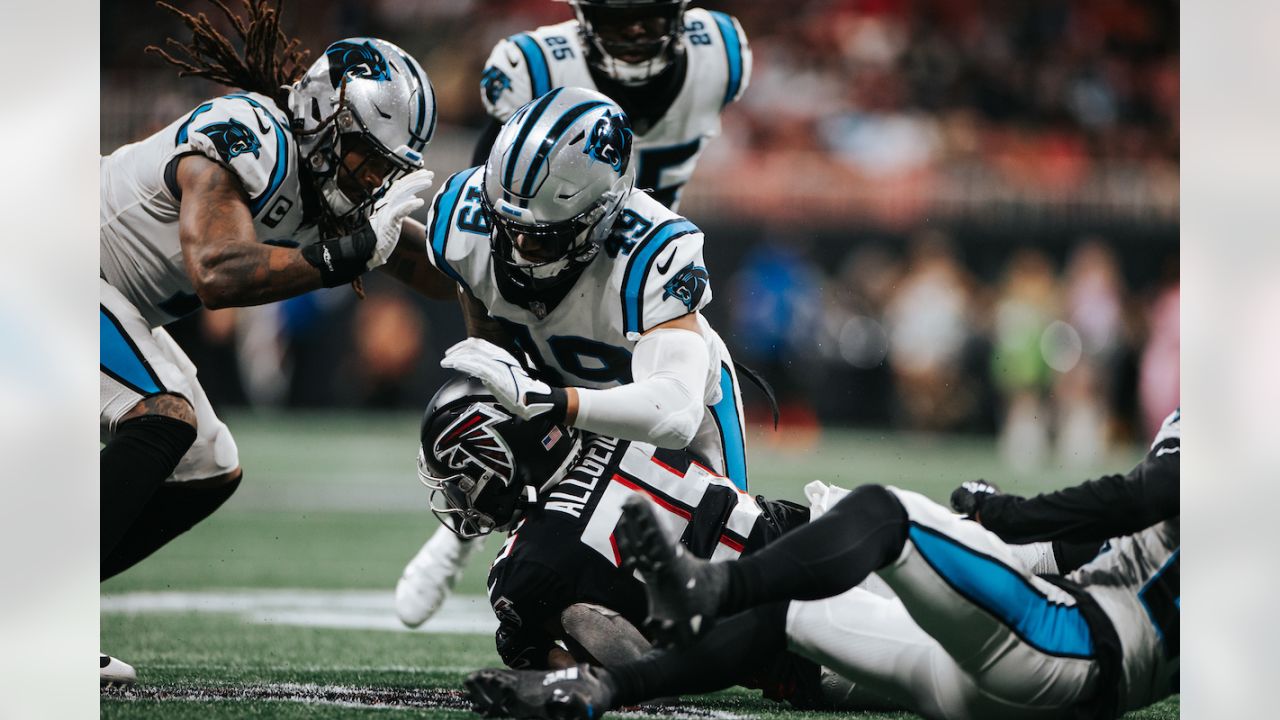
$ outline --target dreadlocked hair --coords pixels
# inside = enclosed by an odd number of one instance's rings
[[[263,94],[283,103],[286,97],[281,87],[294,83],[305,71],[311,51],[300,48],[301,39],[288,37],[279,27],[282,0],[276,0],[274,8],[269,5],[269,0],[241,0],[248,21],[236,14],[221,0],[210,0],[230,22],[244,49],[243,56],[236,48],[213,24],[205,13],[190,14],[162,1],[156,4],[180,18],[192,32],[191,42],[184,44],[172,38],[166,38],[165,47],[181,55],[177,57],[163,48],[152,45],[145,48],[146,52],[158,55],[169,63],[180,68],[179,76],[202,77],[221,84]]]

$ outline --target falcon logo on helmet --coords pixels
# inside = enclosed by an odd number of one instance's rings
[[[329,79],[334,88],[338,88],[344,77],[350,76],[378,81],[391,80],[390,67],[384,55],[367,40],[362,43],[347,41],[335,42],[324,51],[329,63]]]
[[[491,473],[502,479],[505,485],[513,483],[515,469],[512,452],[493,426],[512,418],[492,405],[476,403],[471,409],[446,428],[435,441],[432,451],[436,458],[453,470],[464,471],[468,465],[474,466],[483,474]]]
[[[212,123],[196,130],[200,133],[206,135],[213,143],[220,156],[226,162],[242,154],[250,153],[256,158],[260,156],[261,143],[257,136],[245,125],[234,119],[230,119],[225,121]]]

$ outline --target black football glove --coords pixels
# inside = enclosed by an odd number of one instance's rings
[[[982,503],[988,498],[1002,493],[995,484],[979,479],[963,483],[953,491],[950,497],[950,502],[952,509],[972,520],[980,512]]]

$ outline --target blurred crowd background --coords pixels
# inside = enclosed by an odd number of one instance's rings
[[[1047,461],[1088,465],[1112,444],[1145,439],[1179,400],[1179,85],[1178,4],[1172,0],[803,0],[773,1],[693,2],[737,15],[754,49],[754,72],[744,99],[726,110],[722,135],[710,143],[683,198],[681,212],[703,228],[715,299],[707,313],[739,360],[759,370],[778,390],[783,431],[757,433],[758,442],[807,448],[828,424],[997,435],[1010,462],[1030,469]],[[464,333],[456,304],[420,300],[391,281],[374,277],[363,302],[343,287],[260,308],[198,313],[169,328],[200,368],[200,378],[216,406],[420,409],[442,376],[436,361]],[[487,120],[480,102],[479,73],[494,42],[509,34],[572,18],[568,4],[548,0],[285,0],[285,22],[315,53],[340,36],[375,35],[398,43],[422,61],[438,93],[441,126],[426,155],[439,180],[469,164],[476,136]],[[185,79],[142,49],[169,36],[187,38],[182,26],[148,0],[127,0],[102,6],[101,147],[103,154],[166,125],[221,88],[199,79]],[[770,422],[765,398],[744,386],[749,415],[760,426]],[[174,0],[182,9],[217,13],[208,2]]]

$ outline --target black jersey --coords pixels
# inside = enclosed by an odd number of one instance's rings
[[[592,603],[615,611],[639,628],[648,611],[643,583],[632,573],[623,569],[613,534],[626,500],[636,493],[652,501],[671,537],[677,537],[698,557],[729,560],[764,545],[786,529],[808,520],[807,508],[755,498],[737,489],[731,481],[710,471],[686,451],[663,450],[648,444],[589,435],[581,455],[564,479],[545,493],[514,527],[489,571],[489,598],[500,623],[495,640],[504,663],[515,668],[541,666],[552,646],[562,610],[576,603]]]

